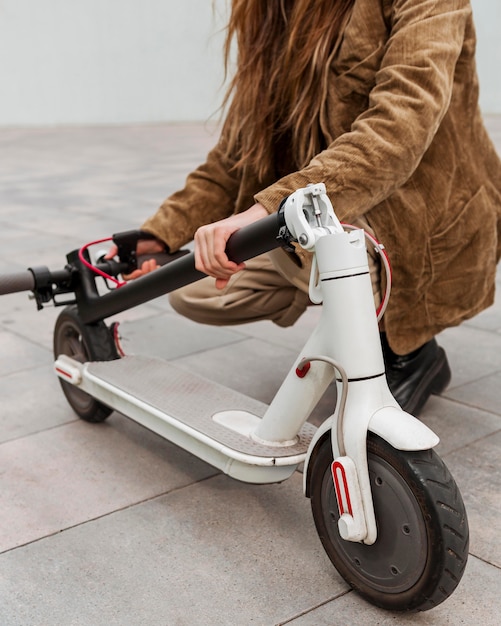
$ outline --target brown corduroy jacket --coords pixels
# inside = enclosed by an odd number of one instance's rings
[[[501,252],[501,162],[486,132],[478,105],[478,83],[475,65],[475,33],[469,0],[355,0],[352,13],[339,39],[331,67],[328,98],[323,107],[322,128],[328,146],[303,169],[276,180],[259,180],[253,170],[231,171],[232,159],[224,156],[224,132],[204,164],[188,177],[185,188],[170,197],[142,227],[160,238],[174,250],[188,242],[200,226],[248,208],[258,200],[271,212],[276,211],[282,199],[308,183],[324,182],[339,219],[348,223],[364,213],[379,239],[384,243],[393,267],[393,290],[385,317],[385,329],[395,352],[408,353],[447,327],[458,324],[493,303],[496,265]]]

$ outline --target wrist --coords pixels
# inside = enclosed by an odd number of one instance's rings
[[[256,220],[263,218],[268,216],[269,214],[265,207],[261,204],[260,203],[256,203],[247,210],[246,213],[250,216],[251,216]]]

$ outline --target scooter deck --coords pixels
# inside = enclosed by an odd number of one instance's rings
[[[63,355],[56,362],[56,371],[61,378],[69,382],[69,377],[63,373],[76,367],[79,373],[71,382],[105,404],[115,409],[237,478],[251,482],[272,482],[284,480],[304,459],[317,428],[308,423],[303,426],[295,441],[285,445],[281,442],[270,444],[253,439],[252,434],[268,407],[263,403],[178,367],[161,359],[137,355],[106,362],[89,362],[82,365]],[[236,466],[254,466],[256,471],[250,471],[248,480]]]

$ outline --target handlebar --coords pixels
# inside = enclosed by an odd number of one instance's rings
[[[91,297],[88,302],[79,304],[79,312],[84,323],[92,323],[144,303],[148,301],[206,277],[204,273],[197,270],[195,266],[194,253],[190,253],[171,263],[128,283],[124,288],[114,290],[97,298]],[[284,245],[287,241],[281,238],[285,224],[283,214],[279,212],[270,215],[233,233],[226,244],[226,252],[230,260],[239,263]]]
[[[74,269],[68,266],[60,270],[50,270],[44,266],[30,267],[26,270],[13,273],[0,275],[0,295],[5,295],[18,292],[42,290],[54,285],[58,287],[67,286],[66,292],[70,291],[74,273]],[[111,276],[116,276],[125,271],[127,265],[123,263],[119,263],[112,260],[97,263],[95,267]]]
[[[33,274],[30,270],[26,270],[10,274],[2,275],[0,277],[0,295],[24,291],[29,291],[34,289],[35,285],[35,279]]]
[[[78,259],[78,250],[67,255],[68,263],[63,270],[51,271],[45,267],[33,267],[28,270],[0,276],[0,295],[24,291],[34,291],[38,309],[51,300],[58,306],[70,303],[56,301],[56,296],[73,292],[83,323],[92,323],[141,304],[205,277],[206,275],[195,268],[194,254],[181,251],[172,255],[165,255],[166,259],[156,259],[161,263],[168,259],[168,263],[157,270],[129,283],[125,287],[102,294],[98,294],[95,284],[95,274]],[[227,241],[226,252],[231,261],[239,263],[284,245],[288,242],[283,214],[279,211],[235,232]],[[94,267],[108,275],[115,277],[128,271],[130,264],[121,257],[121,263],[113,260],[99,261]]]

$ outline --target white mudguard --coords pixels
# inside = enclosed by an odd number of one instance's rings
[[[369,424],[369,430],[389,443],[396,449],[408,451],[417,450],[425,450],[433,448],[439,443],[440,439],[430,428],[413,416],[394,406],[387,406],[376,411],[371,418]],[[331,420],[327,419],[318,429],[310,444],[309,450],[305,462],[305,469],[303,475],[303,483],[304,493],[308,496],[309,490],[310,468],[310,461],[318,443],[331,428]]]

